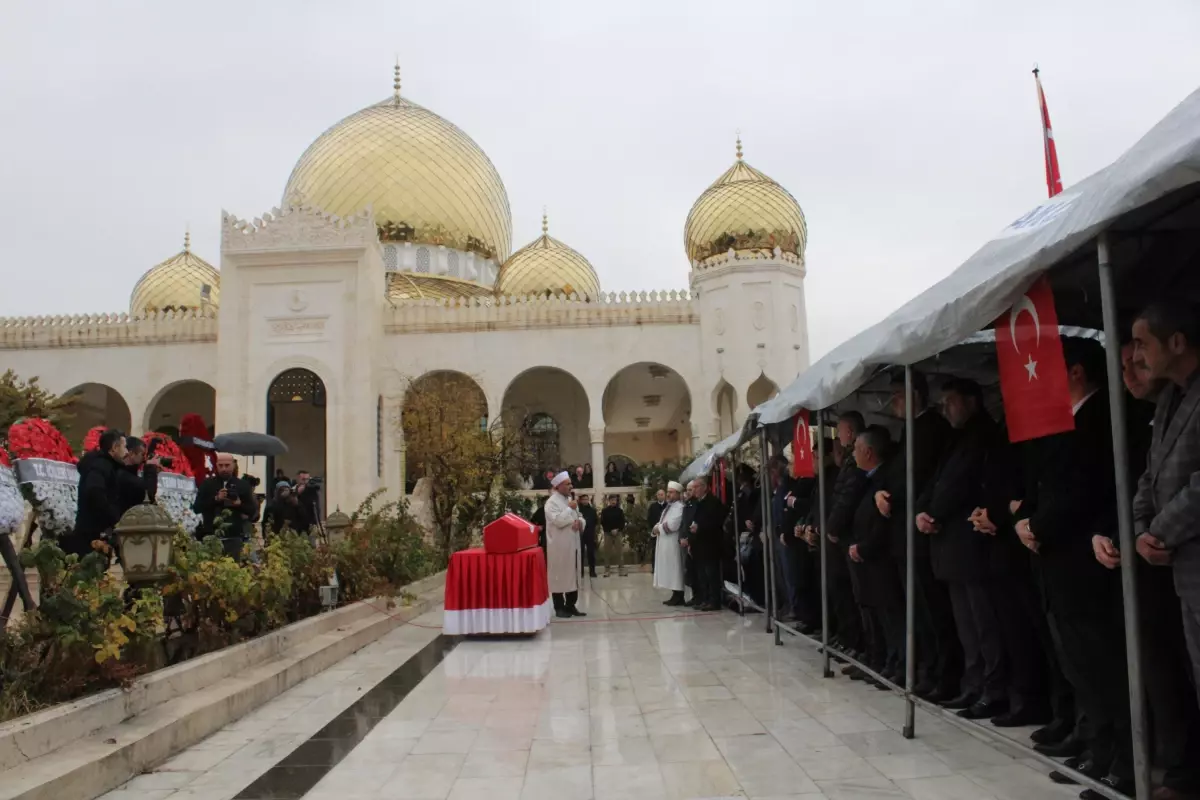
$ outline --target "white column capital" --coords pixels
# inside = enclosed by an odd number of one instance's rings
[[[593,444],[603,444],[605,440],[605,427],[589,427],[590,441]]]

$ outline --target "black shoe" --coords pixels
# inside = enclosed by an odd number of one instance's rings
[[[1069,735],[1066,739],[1054,744],[1037,744],[1033,747],[1036,751],[1044,755],[1056,758],[1075,757],[1080,755],[1085,748],[1084,742],[1073,735]]]
[[[1001,715],[1007,711],[1009,703],[1005,700],[995,700],[993,701],[980,701],[965,709],[959,711],[958,716],[964,719],[973,720],[985,719]]]
[[[951,687],[943,686],[935,689],[926,699],[936,704],[943,704],[951,701],[959,696],[959,692]]]
[[[1074,728],[1074,723],[1057,719],[1030,734],[1030,739],[1037,745],[1052,745],[1060,743],[1070,736]]]
[[[841,668],[841,673],[844,675],[851,676],[853,672],[857,671],[861,672],[858,667],[851,664],[847,664]]]
[[[555,612],[556,617],[561,618],[568,618],[572,616],[569,612],[564,609],[556,609]]]
[[[592,579],[598,578],[597,572],[593,571],[591,572],[590,573],[590,578],[594,578]]]
[[[1109,775],[1100,779],[1099,782],[1126,796],[1133,797],[1136,791],[1134,783],[1132,779],[1124,779]],[[1107,800],[1104,796],[1090,789],[1084,789],[1079,796],[1084,800]]]
[[[851,680],[860,681],[869,680],[867,674],[862,670],[852,665],[848,670],[844,670],[844,672]]]
[[[932,682],[920,682],[913,688],[913,694],[919,698],[927,700],[931,700],[936,693],[937,689],[936,684]]]
[[[958,710],[967,709],[978,703],[978,696],[972,693],[964,693],[947,701],[941,703],[942,707],[951,710]]]
[[[576,608],[572,608],[567,610],[567,616],[574,617],[585,617],[588,615],[586,613],[581,611]]]
[[[1043,725],[1050,721],[1051,715],[1047,709],[1028,706],[1024,706],[995,717],[990,721],[996,727],[1020,727],[1032,725]]]
[[[1098,781],[1103,777],[1106,770],[1099,767],[1090,758],[1074,757],[1066,760],[1063,765]],[[1063,773],[1056,770],[1049,773],[1050,780],[1061,785],[1076,785],[1078,781]]]

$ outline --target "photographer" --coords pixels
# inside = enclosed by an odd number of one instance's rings
[[[322,519],[320,501],[320,491],[322,484],[320,477],[314,477],[306,470],[300,470],[297,474],[295,492],[300,508],[300,520],[304,532],[320,525]]]
[[[203,520],[195,535],[199,538],[215,534],[214,522],[223,512],[228,511],[229,527],[222,538],[247,540],[252,534],[251,522],[258,516],[257,502],[252,485],[248,480],[238,477],[234,457],[226,453],[219,453],[216,460],[216,474],[206,479],[198,489],[193,511],[201,515]]]
[[[277,483],[274,496],[267,504],[262,516],[262,529],[264,542],[272,535],[278,535],[286,528],[298,533],[303,533],[305,529],[301,520],[301,511],[297,497],[293,492],[290,484],[286,479]]]

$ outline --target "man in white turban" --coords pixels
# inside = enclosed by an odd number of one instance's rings
[[[575,501],[571,499],[572,485],[568,473],[564,471],[555,475],[551,481],[552,491],[544,506],[546,522],[546,549],[549,585],[557,617],[587,616],[576,608],[581,568],[580,559],[580,532],[584,526]]]
[[[680,543],[680,530],[682,526],[684,509],[681,501],[682,487],[679,483],[673,481],[668,483],[667,496],[667,505],[659,521],[652,530],[656,543],[653,584],[656,588],[669,589],[672,593],[670,598],[663,603],[668,606],[679,606],[684,604],[683,554]]]

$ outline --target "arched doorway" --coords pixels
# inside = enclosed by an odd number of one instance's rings
[[[605,423],[605,454],[622,453],[637,464],[675,460],[691,455],[691,399],[689,390],[681,375],[669,367],[655,362],[640,362],[624,367],[611,378],[603,393],[603,412]]]
[[[281,373],[271,382],[267,397],[266,432],[283,440],[289,448],[289,452],[280,456],[267,459],[267,486],[263,489],[268,496],[272,495],[275,474],[279,469],[288,477],[294,479],[297,472],[303,470],[323,480],[326,476],[326,410],[327,398],[325,385],[319,376],[306,368],[294,368]]]
[[[148,408],[145,421],[145,429],[166,434],[176,438],[179,434],[179,427],[182,417],[188,414],[196,414],[202,417],[207,426],[212,427],[215,415],[215,389],[210,385],[200,380],[184,380],[170,385],[162,390]]]
[[[406,389],[401,421],[406,440],[405,493],[411,494],[417,481],[424,473],[423,459],[435,454],[423,451],[436,449],[443,440],[450,446],[453,442],[456,431],[486,431],[489,423],[486,395],[476,381],[464,373],[446,370],[427,373],[413,380]]]
[[[129,406],[119,392],[107,385],[96,383],[83,383],[63,393],[63,397],[70,400],[71,421],[64,426],[63,433],[76,451],[80,448],[87,433],[92,427],[101,426],[118,429],[130,435],[138,435],[142,432],[131,431],[132,419]]]
[[[778,386],[763,373],[748,387],[747,394],[747,401],[749,409],[753,409],[777,395],[779,391]]]
[[[738,427],[736,419],[737,403],[737,394],[731,384],[722,379],[719,383],[714,393],[714,408],[718,423],[718,439],[723,439],[731,435]]]
[[[581,465],[590,461],[591,448],[588,430],[590,408],[586,392],[575,377],[560,368],[536,367],[519,374],[508,386],[502,399],[502,416],[506,429],[523,431],[525,438],[525,451],[530,455],[531,467],[539,471],[563,469],[570,465]],[[532,463],[532,456],[540,451],[543,457],[542,463]],[[558,441],[555,447],[550,446],[556,436]]]

